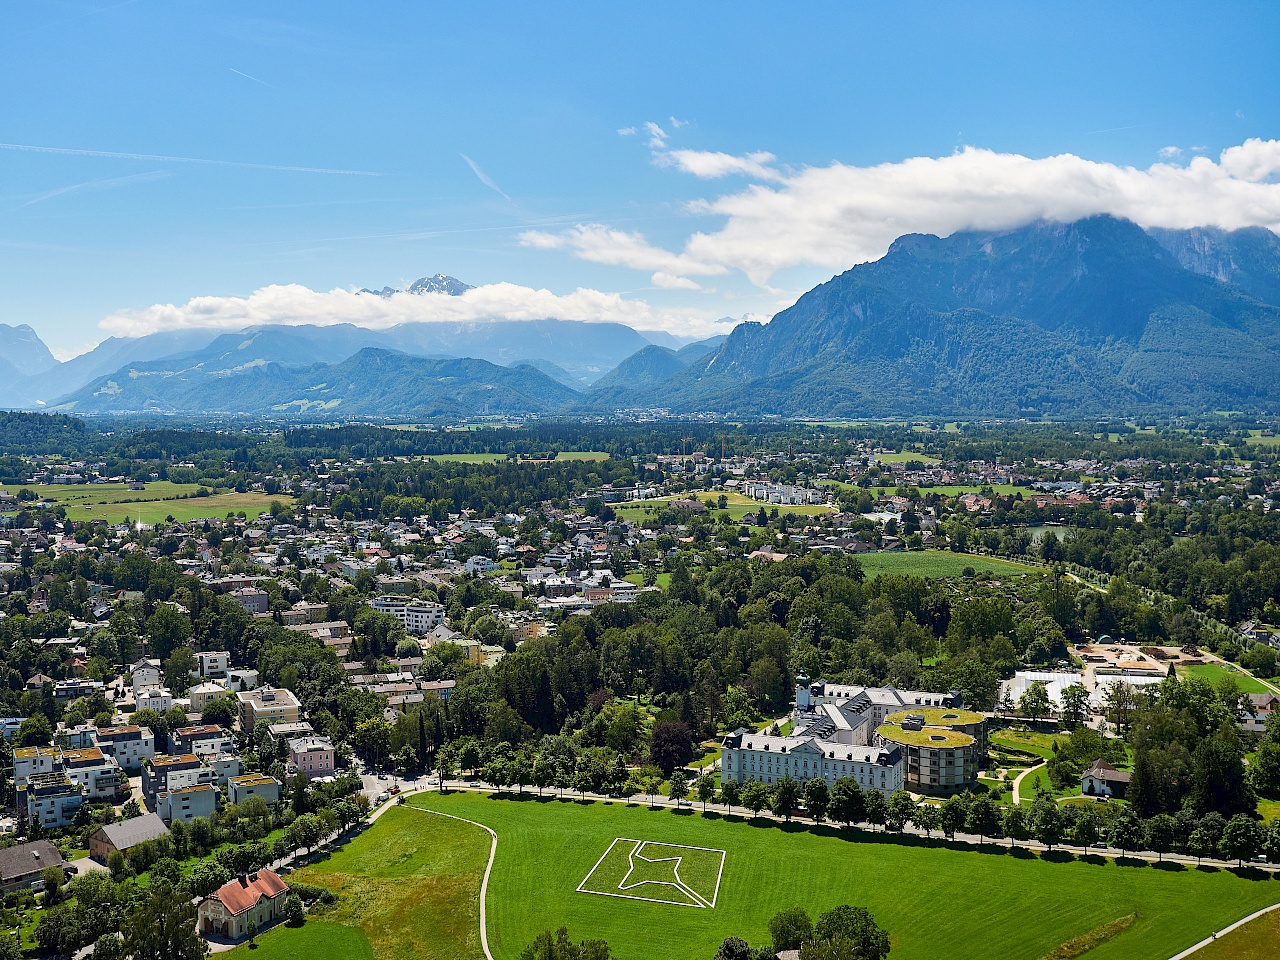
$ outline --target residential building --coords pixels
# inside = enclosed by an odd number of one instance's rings
[[[169,833],[168,827],[156,813],[146,813],[137,817],[102,826],[89,837],[90,857],[99,863],[106,864],[111,853],[117,851],[123,853],[140,843],[156,839]]]
[[[250,922],[257,929],[262,929],[282,915],[289,888],[281,878],[270,870],[264,869],[233,879],[202,901],[198,908],[198,930],[202,935],[236,942],[247,936]]]
[[[18,818],[29,823],[39,821],[45,829],[56,829],[72,825],[78,812],[84,801],[83,786],[71,781],[64,771],[59,771],[35,774],[16,790],[16,803]]]
[[[105,755],[113,757],[119,766],[126,771],[139,771],[144,763],[155,756],[154,736],[149,728],[132,725],[109,728],[98,728],[96,732],[95,744]]]
[[[390,595],[376,597],[371,603],[372,608],[376,611],[390,614],[400,619],[408,634],[419,635],[427,634],[444,622],[445,609],[441,604]]]
[[[194,754],[200,757],[215,756],[225,753],[234,754],[239,748],[234,736],[230,731],[213,724],[182,727],[170,733],[170,744],[173,751],[180,754]]]
[[[252,797],[259,797],[269,805],[277,803],[280,797],[281,784],[273,778],[264,774],[255,773],[231,777],[228,781],[228,797],[231,803],[239,804]]]
[[[773,736],[758,734],[740,728],[724,738],[721,747],[721,777],[743,783],[753,779],[770,786],[787,775],[802,782],[820,776],[830,785],[840,778],[854,778],[864,790],[876,789],[887,797],[904,786],[904,764],[901,750],[895,748],[846,744],[823,740],[815,736]]]
[[[142,786],[144,798],[149,808],[158,811],[159,795],[163,792],[172,792],[187,787],[202,784],[219,786],[243,772],[243,765],[239,757],[227,754],[201,757],[191,753],[177,756],[159,756],[143,767]]]
[[[251,587],[244,587],[230,592],[229,596],[248,612],[255,615],[268,613],[270,608],[270,596],[266,591]]]
[[[271,724],[268,729],[268,736],[274,749],[281,741],[310,735],[314,732],[311,724],[303,720],[293,722]]]
[[[197,783],[161,792],[157,795],[156,811],[166,823],[189,822],[198,817],[210,817],[217,811],[218,789],[212,783]]]
[[[20,787],[37,777],[59,773],[65,774],[69,780],[83,788],[87,799],[115,799],[121,777],[121,770],[114,758],[106,755],[98,748],[63,749],[57,746],[17,748],[13,753],[15,787]]]
[[[33,885],[42,885],[42,872],[51,866],[65,869],[69,866],[55,846],[47,840],[37,840],[9,847],[0,851],[0,894],[33,889]]]
[[[192,672],[192,676],[207,679],[221,679],[226,677],[230,667],[230,654],[226,651],[205,651],[195,653],[196,665]]]
[[[224,698],[228,695],[227,689],[220,684],[207,681],[191,687],[188,691],[192,713],[202,713],[209,703]]]
[[[228,671],[228,689],[232,692],[238,692],[255,689],[259,684],[259,675],[257,670],[251,669],[233,669]]]
[[[135,701],[137,710],[152,710],[162,714],[166,713],[173,708],[173,695],[167,687],[150,687],[135,692]]]
[[[135,694],[142,689],[161,685],[163,677],[160,661],[153,659],[141,659],[130,667],[130,681]]]
[[[290,764],[292,768],[306,775],[309,780],[333,775],[335,771],[335,757],[334,744],[326,737],[305,737],[289,741]]]
[[[237,693],[239,720],[241,730],[247,732],[252,731],[259,720],[266,720],[270,723],[295,722],[299,720],[301,715],[301,705],[292,692],[286,689],[267,686]]]
[[[1081,775],[1081,793],[1086,796],[1124,797],[1131,778],[1130,772],[1122,771],[1099,759],[1094,761]]]

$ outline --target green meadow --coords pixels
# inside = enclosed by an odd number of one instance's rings
[[[1075,956],[1083,943],[1093,944],[1089,960],[1164,960],[1222,927],[1280,899],[1280,882],[1266,874],[1089,858],[1062,851],[1043,856],[993,843],[980,852],[974,848],[877,833],[818,828],[633,805],[536,798],[500,799],[476,793],[416,795],[331,857],[294,875],[339,891],[340,902],[320,919],[362,931],[375,957],[479,957],[477,899],[490,838],[481,829],[433,815],[429,809],[483,823],[497,832],[498,848],[487,896],[489,943],[497,960],[515,960],[538,932],[566,925],[574,938],[603,937],[620,960],[711,960],[720,942],[731,934],[763,946],[770,917],[780,909],[803,904],[813,915],[843,902],[867,907],[891,935],[893,960],[1022,960],[1050,955]],[[671,892],[658,897],[604,896],[578,890],[619,838],[724,851],[723,872],[712,889],[710,861],[702,854],[689,879],[714,908],[682,902]],[[304,929],[275,929],[261,939],[264,956],[368,956],[333,939],[302,944]],[[587,886],[594,890],[610,878],[659,884],[670,879],[649,863],[629,880],[617,864],[608,864]]]

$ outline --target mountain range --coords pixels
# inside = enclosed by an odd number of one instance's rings
[[[1069,223],[1039,222],[1014,230],[902,236],[879,261],[860,264],[805,294],[766,324],[741,323],[727,336],[689,343],[616,324],[550,320],[403,324],[380,332],[351,325],[251,327],[234,333],[186,330],[106,343],[60,366],[29,327],[0,327],[0,353],[17,377],[0,376],[0,404],[49,406],[76,412],[217,412],[301,416],[463,417],[473,415],[604,414],[635,408],[741,417],[1084,416],[1233,409],[1280,410],[1280,238],[1266,229],[1149,230],[1106,215]],[[364,291],[375,297],[417,292],[459,295],[471,287],[439,274],[400,290]]]

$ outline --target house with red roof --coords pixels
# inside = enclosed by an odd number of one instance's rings
[[[266,868],[255,872],[241,875],[225,884],[201,902],[198,908],[198,930],[203,936],[233,941],[245,939],[251,921],[259,932],[278,918],[283,917],[285,901],[289,893],[289,887],[278,875]]]

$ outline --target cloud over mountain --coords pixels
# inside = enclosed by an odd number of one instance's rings
[[[237,329],[257,324],[318,325],[349,323],[372,329],[385,329],[401,323],[421,322],[561,319],[594,322],[620,322],[641,330],[663,330],[684,335],[708,335],[725,332],[715,313],[690,309],[659,309],[642,300],[627,298],[620,294],[582,288],[564,295],[504,282],[471,288],[461,294],[396,292],[386,296],[343,289],[316,291],[298,284],[269,285],[245,297],[195,297],[182,304],[156,304],[144,309],[118,311],[101,320],[100,327],[112,335],[134,337],[162,330],[193,329]]]
[[[718,229],[691,234],[679,252],[652,245],[643,236],[589,223],[558,233],[528,232],[521,239],[532,246],[567,249],[582,259],[660,272],[669,287],[677,279],[740,271],[761,287],[778,271],[793,266],[815,266],[839,270],[883,256],[893,239],[910,232],[946,236],[961,230],[1009,230],[1040,220],[1071,222],[1101,213],[1129,219],[1144,227],[1174,228],[1263,226],[1280,232],[1280,141],[1252,139],[1223,151],[1217,160],[1195,155],[1185,164],[1170,162],[1178,154],[1162,150],[1163,160],[1145,169],[1091,161],[1070,153],[1038,159],[971,146],[945,157],[918,157],[870,166],[843,164],[795,168],[774,165],[774,156],[760,151],[738,156],[718,152],[670,149],[667,135],[650,141],[654,163],[705,179],[739,176],[752,180],[743,189],[688,204],[689,213],[723,219]]]

